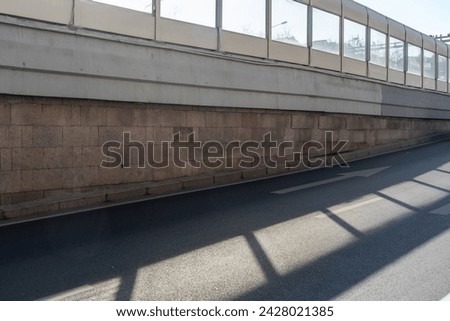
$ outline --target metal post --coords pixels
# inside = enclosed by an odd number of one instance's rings
[[[342,0],[341,1],[341,11],[340,18],[339,43],[340,64],[340,71],[343,72],[344,51],[344,6],[344,5]]]
[[[154,29],[155,33],[154,38],[156,41],[160,40],[159,23],[160,19],[161,7],[161,0],[153,0],[154,2],[153,8],[153,12],[155,24]]]
[[[403,84],[406,85],[407,79],[408,61],[408,47],[406,30],[406,26],[403,25],[404,33],[404,37],[402,37],[406,40],[402,40],[403,42],[403,54],[404,58],[403,75],[404,75]]]
[[[388,20],[387,19],[388,25],[387,23],[386,48],[386,81],[390,82],[389,81],[390,73],[390,44],[391,46],[390,42],[391,36],[390,37],[391,27]]]
[[[447,48],[447,55],[446,59],[447,63],[447,92],[450,92],[450,61],[449,56],[448,58],[450,52],[450,48],[448,46]]]
[[[450,83],[449,85],[450,79],[450,66],[449,53],[450,49],[447,45],[447,55],[445,56],[446,60],[446,72],[447,78],[446,76],[447,86],[447,92],[450,92]]]
[[[71,16],[70,19],[69,23],[69,27],[74,27],[75,23],[75,11],[76,1],[78,0],[72,0]]]
[[[223,17],[223,0],[216,0],[216,20],[217,40],[217,50],[220,51],[222,50],[222,37]]]
[[[308,58],[308,65],[311,65],[312,60],[311,58],[312,54],[313,36],[313,9],[311,4],[309,4],[307,10],[307,38]]]
[[[421,55],[421,83],[422,83],[421,87],[424,88],[424,78],[425,80],[424,73],[424,45],[423,36],[422,38]]]
[[[407,37],[405,43],[404,48],[404,69],[406,73],[409,71],[409,46],[408,39]],[[406,82],[406,78],[405,77],[405,82]],[[406,75],[404,76],[407,77]]]
[[[267,46],[267,50],[266,57],[269,58],[270,58],[270,53],[272,37],[272,0],[266,0],[266,30]]]
[[[438,59],[439,61],[439,56],[437,42],[438,41],[434,40],[435,44],[435,76],[434,80],[435,84],[435,90],[438,90],[438,85],[439,69],[438,71],[439,64]]]
[[[366,45],[365,43],[366,51],[366,58],[365,56],[366,62],[366,76],[369,77],[369,66],[371,55],[371,34],[369,24],[369,12],[366,7],[367,16],[366,19]]]

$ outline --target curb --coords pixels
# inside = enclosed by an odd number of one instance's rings
[[[196,176],[157,182],[153,182],[134,184],[128,187],[109,188],[96,192],[90,192],[75,194],[61,198],[50,198],[32,202],[9,205],[0,207],[0,226],[44,217],[49,217],[67,212],[85,211],[108,203],[113,204],[120,204],[120,202],[150,199],[160,196],[170,195],[184,191],[193,191],[205,188],[212,188],[254,180],[300,172],[313,169],[304,166],[297,168],[280,167],[276,168],[259,168],[228,172],[222,172],[206,176]],[[374,147],[369,149],[352,151],[340,154],[345,162],[350,162],[394,152],[450,139],[450,133],[417,138]],[[331,165],[328,158],[328,163],[314,169]],[[314,159],[323,159],[323,156],[319,156]]]

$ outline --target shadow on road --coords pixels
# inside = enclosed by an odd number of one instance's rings
[[[422,215],[438,207],[440,203],[431,204],[426,208],[417,208],[378,192],[388,187],[411,180],[420,175],[436,169],[450,161],[450,156],[447,142],[353,163],[350,170],[387,166],[393,166],[384,173],[373,177],[368,185],[367,178],[354,178],[351,182],[352,189],[344,182],[280,196],[269,192],[292,185],[293,176],[282,177],[212,190],[181,195],[68,216],[0,228],[0,241],[2,245],[0,260],[0,300],[34,300],[79,287],[119,277],[121,284],[114,300],[131,300],[138,270],[143,267],[239,236],[245,237],[267,279],[264,285],[232,299],[247,300],[326,300],[331,299],[450,228],[449,217]],[[356,241],[286,275],[279,276],[252,232],[283,222],[354,200],[369,194],[375,194],[408,209],[412,215],[392,222],[366,235],[336,215],[329,215],[330,219],[356,237]],[[332,177],[345,170],[334,168],[296,174],[297,180],[307,183]],[[444,175],[450,175],[446,170],[439,170]]]

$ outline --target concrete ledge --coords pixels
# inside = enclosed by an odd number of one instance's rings
[[[59,209],[62,210],[69,210],[75,208],[79,208],[104,203],[106,200],[106,195],[104,194],[100,194],[96,195],[87,195],[80,198],[76,198],[71,200],[66,200],[59,202]]]
[[[354,161],[352,160],[357,160],[359,158],[358,155],[358,151],[350,151],[352,152],[348,152],[341,155],[343,159],[347,162]],[[366,154],[367,156],[367,153]]]
[[[249,179],[261,177],[266,175],[267,173],[267,169],[265,168],[259,168],[255,169],[244,170],[240,173],[242,173],[242,178],[245,179]]]
[[[217,184],[224,184],[233,183],[240,180],[242,176],[242,174],[239,170],[235,172],[220,173],[215,175],[214,176],[214,183]]]
[[[268,169],[267,167],[267,174],[270,175],[274,175],[286,173],[290,171],[290,168],[288,167],[279,167],[273,168],[269,167]]]
[[[206,187],[217,186],[233,183],[248,179],[253,179],[290,172],[294,173],[310,169],[305,166],[301,166],[293,169],[284,167],[278,168],[261,168],[230,172],[218,173],[208,176],[191,177],[175,180],[135,184],[102,190],[88,192],[24,203],[5,206],[0,209],[0,220],[6,223],[13,221],[21,221],[31,218],[39,217],[62,213],[70,211],[88,209],[96,206],[100,206],[106,202],[118,202],[130,200],[142,199],[147,195],[154,196],[180,192],[188,189],[192,190],[199,189]],[[352,151],[342,154],[343,159],[348,162],[373,156],[394,152],[423,144],[450,139],[450,133],[416,138],[369,148],[369,149]],[[324,159],[321,155],[315,159]]]
[[[143,197],[143,196],[147,195],[147,190],[146,186],[141,188],[128,190],[116,191],[112,191],[107,193],[106,196],[106,201],[116,202],[135,198]]]
[[[30,203],[10,206],[3,209],[4,213],[4,220],[14,219],[26,217],[32,217],[41,214],[45,214],[59,211],[59,202],[32,202]]]
[[[192,189],[205,187],[214,184],[214,177],[212,176],[201,176],[197,177],[193,177],[185,178],[181,179],[183,189]]]
[[[171,181],[167,181],[159,183],[153,184],[151,186],[147,187],[147,194],[150,195],[158,195],[176,192],[181,190],[183,186],[182,182],[178,180],[173,181],[172,179]]]

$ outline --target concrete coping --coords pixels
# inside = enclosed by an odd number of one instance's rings
[[[226,172],[220,172],[209,175],[202,175],[156,182],[149,182],[112,187],[58,197],[54,197],[31,202],[0,206],[0,226],[14,222],[19,222],[41,217],[45,217],[64,214],[65,212],[84,211],[109,203],[116,204],[127,201],[151,199],[165,195],[170,195],[184,191],[193,191],[205,188],[225,186],[231,184],[257,179],[262,179],[288,173],[295,173],[311,169],[304,167],[291,169],[284,167],[272,168],[261,167],[253,169],[248,169]],[[416,138],[373,147],[368,149],[351,151],[342,154],[344,160],[348,162],[393,152],[426,144],[449,139],[450,133],[442,134]],[[320,155],[316,158],[324,157]]]

